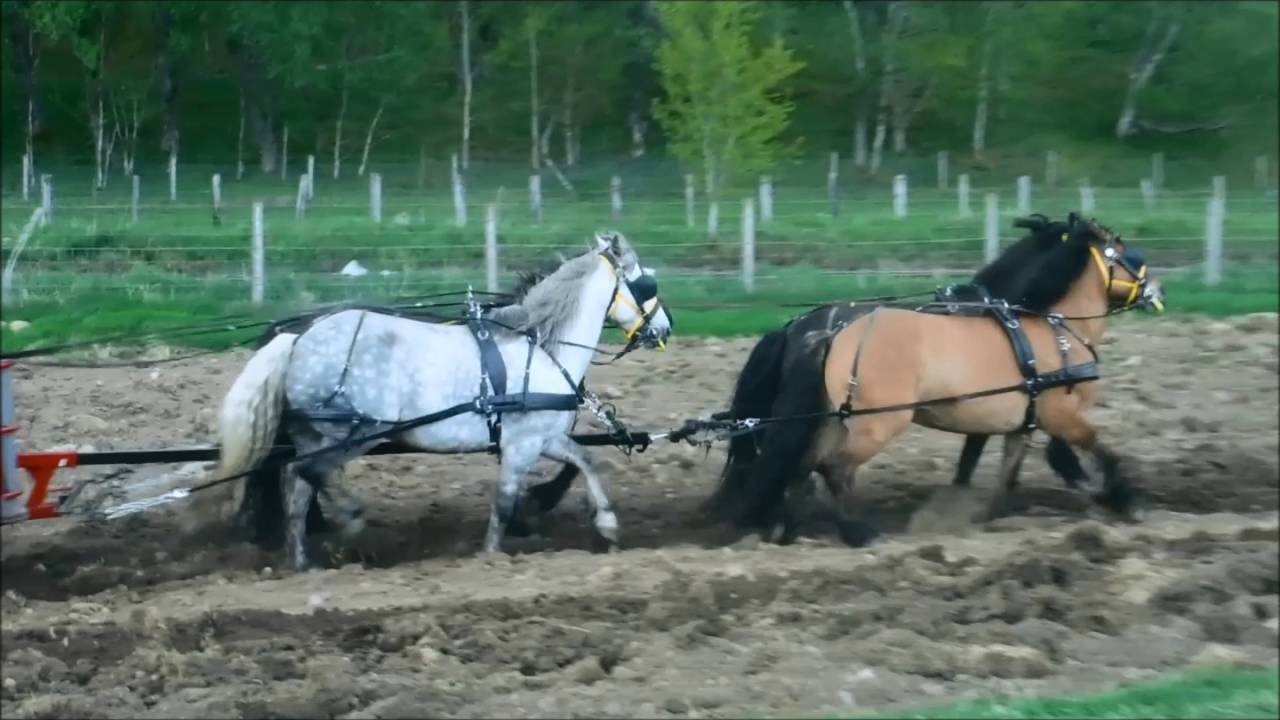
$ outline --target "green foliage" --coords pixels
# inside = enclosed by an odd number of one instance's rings
[[[761,49],[752,36],[763,14],[754,2],[728,1],[709,3],[666,3],[658,5],[658,16],[666,36],[657,49],[657,64],[667,96],[655,104],[655,116],[666,130],[669,150],[692,167],[700,163],[717,190],[736,177],[749,176],[768,169],[785,155],[786,148],[780,141],[794,106],[785,96],[785,82],[804,67],[778,37]]]

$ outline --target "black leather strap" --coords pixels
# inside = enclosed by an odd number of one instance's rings
[[[482,404],[492,397],[506,395],[507,377],[505,363],[493,337],[493,333],[486,325],[482,318],[470,316],[466,320],[467,325],[477,343],[480,352],[481,378],[478,400]],[[495,445],[499,444],[501,437],[501,412],[496,410],[490,414],[487,410],[490,441]]]

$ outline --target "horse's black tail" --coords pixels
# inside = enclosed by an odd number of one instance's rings
[[[783,361],[787,345],[787,325],[765,334],[751,351],[737,379],[730,403],[730,416],[735,419],[767,417],[773,410],[781,382]],[[703,511],[718,520],[729,519],[747,481],[751,466],[757,455],[759,443],[763,440],[764,429],[731,438],[717,488],[703,504]]]
[[[824,414],[832,409],[826,390],[824,368],[830,345],[823,343],[805,352],[787,365],[787,387],[774,406],[775,416],[782,419],[770,425],[769,431],[762,439],[758,452],[739,489],[734,520],[740,527],[768,529],[775,523],[783,506],[788,486],[802,473],[806,479],[812,465],[811,453],[818,434],[824,424],[832,420]]]

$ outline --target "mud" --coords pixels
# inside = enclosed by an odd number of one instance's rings
[[[1141,524],[1114,525],[1050,474],[1038,449],[1028,458],[1012,516],[989,523],[972,519],[993,479],[999,443],[992,443],[969,491],[948,487],[962,439],[915,428],[860,474],[860,495],[891,540],[869,550],[852,550],[837,543],[821,492],[815,496],[801,542],[782,549],[695,522],[695,507],[712,489],[723,451],[661,445],[628,460],[615,451],[597,451],[623,524],[623,551],[594,555],[580,486],[540,524],[538,536],[509,542],[510,556],[477,557],[496,468],[492,458],[401,456],[361,460],[349,468],[350,485],[368,502],[369,529],[358,539],[319,536],[316,550],[330,568],[300,575],[279,569],[284,559],[215,530],[183,537],[172,509],[158,509],[107,525],[59,520],[3,528],[3,717],[718,717],[853,712],[990,695],[1094,690],[1197,664],[1276,664],[1278,590],[1277,329],[1274,315],[1219,321],[1116,322],[1102,351],[1106,398],[1092,415],[1138,482],[1147,512]],[[146,369],[77,370],[23,366],[15,377],[24,448],[154,448],[208,444],[216,407],[246,355],[230,354]],[[677,339],[666,353],[639,353],[588,378],[635,428],[660,429],[722,408],[752,340]],[[66,478],[99,477],[136,498],[189,482],[199,468],[76,469]]]

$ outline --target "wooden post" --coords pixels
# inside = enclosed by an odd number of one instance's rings
[[[1096,207],[1094,191],[1090,184],[1089,178],[1085,178],[1081,182],[1079,190],[1080,194],[1080,210],[1082,214],[1090,214],[1094,212]]]
[[[1142,178],[1139,183],[1140,191],[1143,201],[1144,210],[1148,212],[1154,211],[1156,207],[1156,195],[1155,184],[1153,180],[1149,178]]]
[[[286,123],[283,128],[282,135],[281,157],[280,164],[280,175],[282,180],[287,180],[288,152],[289,129]]]
[[[486,285],[488,292],[498,292],[498,252],[497,237],[498,209],[496,204],[489,204],[486,209],[484,257],[485,256]]]
[[[255,201],[252,207],[252,246],[251,250],[252,268],[251,302],[255,305],[261,306],[264,300],[265,272],[264,208],[263,202]]]
[[[859,119],[856,123],[855,127],[854,146],[854,163],[855,167],[865,167],[867,163],[867,125],[865,119]]]
[[[611,213],[613,219],[617,220],[621,218],[623,209],[622,188],[622,182],[621,177],[617,175],[612,175],[610,182],[610,191]]]
[[[40,220],[40,227],[44,227],[50,224],[53,218],[53,176],[49,174],[41,174],[41,204],[42,212]]]
[[[1203,280],[1206,285],[1215,286],[1221,282],[1223,245],[1223,229],[1225,218],[1225,197],[1215,196],[1208,201],[1206,220],[1204,271]]]
[[[381,224],[383,215],[382,210],[382,179],[380,173],[369,173],[369,180],[370,204],[370,216],[372,221],[376,224]]]
[[[308,187],[310,182],[310,175],[304,173],[299,176],[297,195],[295,203],[295,219],[302,220],[305,216],[307,204]]]
[[[1045,178],[1045,184],[1047,188],[1053,188],[1057,186],[1059,170],[1059,154],[1055,151],[1047,151],[1046,157]]]
[[[177,198],[177,159],[176,148],[171,148],[168,163],[169,196],[170,202],[176,202]]]
[[[465,199],[465,186],[459,167],[459,156],[455,152],[451,157],[451,184],[454,209],[454,222],[456,227],[465,227],[467,220],[467,211]]]
[[[828,177],[828,196],[831,216],[836,218],[839,214],[838,174],[839,170],[839,156],[837,152],[831,152],[830,159]]]
[[[694,176],[690,172],[684,175],[685,183],[685,188],[684,193],[685,199],[686,221],[687,227],[691,229],[695,228],[695,206],[694,183]]]
[[[760,219],[762,223],[767,223],[772,221],[773,217],[773,189],[771,176],[765,175],[760,178],[759,185],[759,203]]]
[[[1157,190],[1165,188],[1165,157],[1163,152],[1158,152],[1152,154],[1151,161],[1152,166],[1151,171],[1151,179],[1154,185]]]
[[[540,173],[535,173],[530,175],[529,180],[529,190],[530,210],[535,223],[541,224],[543,217],[543,206],[541,188],[541,177]]]
[[[22,179],[21,183],[22,191],[22,198],[24,202],[28,202],[30,197],[31,180],[32,176],[31,157],[29,153],[24,153],[22,157]]]
[[[741,262],[741,276],[744,289],[748,292],[754,292],[755,252],[755,219],[754,204],[752,199],[748,198],[742,201],[741,229],[742,233]]]
[[[708,237],[713,239],[718,236],[718,227],[719,205],[718,200],[711,200],[708,202],[707,217],[707,231]]]
[[[211,176],[212,214],[214,226],[221,226],[221,221],[220,212],[222,207],[221,186],[220,174],[216,173]]]
[[[306,199],[309,203],[314,198],[315,172],[315,155],[308,155],[307,162],[307,173],[308,179],[306,185]]]
[[[1257,155],[1254,161],[1254,184],[1257,189],[1266,190],[1269,181],[1268,162],[1268,155]]]
[[[1017,213],[1024,215],[1030,213],[1031,203],[1031,176],[1018,176],[1017,183]]]
[[[136,225],[139,220],[140,198],[140,175],[134,174],[131,179],[132,183],[131,200],[131,223]]]
[[[1221,198],[1225,201],[1227,193],[1226,176],[1214,176],[1212,179],[1212,193],[1213,197]]]
[[[970,182],[968,174],[960,174],[957,179],[958,211],[960,217],[965,218],[971,217],[972,213],[970,202]]]
[[[999,253],[999,218],[998,197],[997,193],[988,193],[985,198],[984,247],[984,263],[989,263],[995,260]]]
[[[898,174],[894,177],[892,189],[893,197],[893,213],[896,218],[903,218],[907,217],[908,185],[907,175]]]
[[[938,188],[944,190],[948,189],[949,179],[949,155],[947,151],[939,151],[937,154],[937,176]]]

